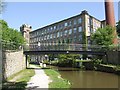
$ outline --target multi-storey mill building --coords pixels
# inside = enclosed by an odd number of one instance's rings
[[[89,44],[91,43],[90,39],[91,33],[93,33],[100,27],[104,27],[105,25],[105,20],[103,21],[101,21],[94,17],[89,14],[88,13],[86,10],[83,11],[79,14],[77,15],[63,20],[41,28],[39,28],[36,30],[30,32],[30,38],[29,38],[30,47],[33,51],[34,50],[39,48],[36,48],[36,44],[37,46],[39,42],[40,44],[44,49],[44,46],[53,45],[57,43],[61,43],[61,44],[65,43],[74,44],[87,44],[85,43]]]
[[[46,27],[38,28],[38,29],[31,32],[30,33],[30,41],[31,49],[35,47],[34,45],[37,45],[39,41],[42,45],[47,46],[48,44],[61,43],[67,43],[80,44],[84,44],[88,43],[88,44],[90,43],[90,39],[91,33],[94,33],[95,32],[97,28],[104,26],[101,21],[90,15],[89,15],[87,11],[82,11],[81,14],[71,17],[67,19],[65,19],[61,21],[54,23],[50,25],[44,26]],[[86,38],[88,39],[85,39]]]

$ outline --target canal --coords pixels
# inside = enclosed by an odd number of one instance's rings
[[[113,73],[108,73],[96,71],[81,71],[74,68],[64,68],[56,67],[52,66],[52,68],[56,70],[60,73],[62,78],[67,79],[69,82],[70,80],[71,86],[71,88],[118,88],[118,75],[112,74]],[[120,76],[119,77],[120,79]]]

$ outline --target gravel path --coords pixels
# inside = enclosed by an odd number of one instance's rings
[[[41,88],[47,88],[45,90],[49,87],[48,85],[50,81],[49,77],[44,73],[44,70],[40,69],[35,69],[35,74],[32,78],[31,76],[31,80],[27,83],[27,89],[25,90],[39,90]]]

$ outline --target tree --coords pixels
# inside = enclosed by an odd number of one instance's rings
[[[2,41],[3,45],[2,43],[3,47],[3,48],[8,49],[17,49],[22,45],[23,45],[25,41],[22,35],[18,30],[11,28],[9,28],[7,22],[3,21],[5,20],[0,20],[0,23],[2,27],[2,31],[1,29],[2,33]]]
[[[114,38],[113,34],[115,30],[116,29],[110,26],[106,26],[105,28],[98,28],[95,33],[93,33],[91,37],[93,45],[94,44],[107,46],[105,47],[109,47],[108,46],[113,44],[113,40],[115,37]]]
[[[117,24],[116,28],[119,38],[120,36],[120,20]]]

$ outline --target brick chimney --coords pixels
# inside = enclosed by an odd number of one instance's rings
[[[106,21],[106,25],[111,25],[109,26],[115,27],[115,23],[114,10],[113,0],[105,0],[105,11]],[[117,44],[117,34],[115,29],[115,32],[113,34],[115,37],[113,41],[114,44]]]

